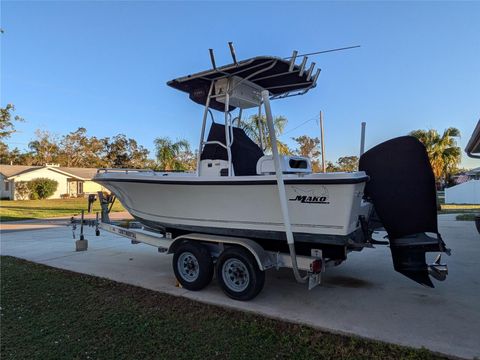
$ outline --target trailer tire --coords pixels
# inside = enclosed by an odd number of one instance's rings
[[[214,270],[213,260],[208,250],[204,245],[191,241],[184,241],[176,250],[174,254],[172,264],[175,275],[178,281],[185,289],[195,291],[203,289],[212,281]]]
[[[248,250],[238,246],[232,246],[223,251],[218,258],[216,271],[217,279],[222,289],[227,296],[236,300],[245,301],[252,299],[259,294],[263,288],[265,281],[265,272],[260,269],[256,260]]]

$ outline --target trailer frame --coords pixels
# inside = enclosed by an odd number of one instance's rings
[[[114,222],[106,223],[99,220],[97,228],[129,239],[134,244],[142,243],[156,247],[160,253],[170,254],[174,254],[179,245],[185,240],[196,241],[203,244],[207,244],[213,258],[217,258],[226,246],[241,246],[250,252],[254,257],[260,269],[264,271],[269,269],[292,268],[292,260],[289,254],[285,253],[264,250],[256,241],[246,238],[196,233],[191,233],[172,238],[170,232],[163,233],[143,228],[126,228]],[[321,273],[325,271],[326,266],[320,249],[312,249],[312,256],[307,256],[297,255],[297,261],[299,270],[306,271],[309,277],[309,290],[321,283]],[[320,264],[314,262],[319,260]]]
[[[125,226],[125,222],[111,221],[108,216],[110,201],[104,196],[100,196],[102,209],[102,218],[108,221],[102,221],[97,212],[96,219],[84,219],[83,212],[80,219],[71,218],[71,222],[74,239],[77,225],[80,225],[80,237],[84,238],[83,230],[84,226],[95,227],[95,236],[101,236],[101,230],[129,239],[132,244],[144,244],[156,247],[159,253],[166,254],[175,254],[178,248],[186,242],[192,242],[206,246],[215,264],[219,257],[228,247],[239,247],[246,250],[252,255],[257,266],[263,272],[270,269],[293,268],[293,261],[289,253],[285,253],[265,250],[259,243],[251,239],[238,237],[198,233],[189,233],[174,237],[168,232],[162,232],[147,228],[139,223],[134,221]],[[320,249],[312,249],[311,256],[296,255],[298,269],[305,272],[308,279],[308,290],[312,289],[321,283],[323,274],[327,265],[334,265],[325,262]]]

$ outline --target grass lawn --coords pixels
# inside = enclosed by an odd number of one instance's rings
[[[103,279],[56,269],[9,257],[1,257],[1,273],[0,314],[2,321],[2,334],[1,349],[2,359],[89,359],[212,359],[271,359],[276,358],[317,359],[443,359],[425,349],[419,350],[373,341],[327,333],[309,327],[292,324],[201,303]]]
[[[0,221],[11,221],[27,219],[32,219],[56,217],[69,216],[73,216],[79,214],[82,209],[86,211],[88,207],[86,198],[77,198],[73,199],[58,199],[36,200],[0,200]],[[116,201],[112,210],[113,211],[124,211],[124,210],[119,201]],[[94,204],[94,211],[101,211],[98,199]]]
[[[475,215],[477,214],[472,213],[468,213],[466,214],[460,214],[456,216],[456,220],[461,221],[475,221]]]
[[[438,204],[440,204],[441,208],[442,209],[438,211],[439,214],[458,213],[465,213],[480,212],[480,204],[473,205],[471,204],[445,204],[445,198],[444,191],[437,191],[437,196]]]
[[[441,210],[437,212],[440,214],[457,213],[471,213],[480,212],[480,204],[476,205],[466,204],[441,204]]]

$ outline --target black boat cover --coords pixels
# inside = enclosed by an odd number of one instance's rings
[[[256,165],[258,161],[264,154],[260,147],[247,136],[243,129],[235,127],[233,127],[233,142],[231,147],[232,161],[234,171],[236,176],[256,175]],[[205,145],[201,155],[201,160],[223,160],[228,161],[228,157],[226,149],[217,144],[209,144]],[[207,141],[217,141],[223,144],[226,144],[225,129],[225,125],[214,123],[212,122]]]
[[[395,270],[425,286],[434,287],[429,275],[429,267],[426,262],[426,252],[449,252],[438,232],[435,181],[434,175],[424,145],[414,137],[405,136],[390,140],[376,146],[363,154],[360,159],[359,169],[365,171],[370,177],[370,181],[366,185],[364,193],[372,202],[376,212],[388,234],[393,263]],[[435,233],[437,237],[431,237],[426,233]]]
[[[374,147],[361,156],[358,169],[364,171],[371,177],[365,188],[365,195],[372,199],[376,210],[390,238],[394,239],[422,232],[438,233],[437,218],[435,180],[424,145],[414,137],[406,136],[389,140]]]
[[[314,75],[307,82],[307,70],[300,77],[300,65],[295,65],[292,71],[289,71],[290,61],[281,58],[268,56],[261,56],[241,61],[236,64],[231,64],[215,69],[213,69],[171,80],[166,85],[189,94],[190,99],[199,104],[205,105],[212,80],[234,76],[245,78],[254,83],[269,91],[272,96],[285,94],[292,91],[308,89],[314,86]],[[225,107],[223,103],[217,101],[213,98],[210,102],[210,108],[220,111],[224,111]],[[236,108],[230,105],[230,111]]]

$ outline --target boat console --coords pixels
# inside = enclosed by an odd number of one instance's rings
[[[283,174],[312,174],[312,169],[310,159],[306,157],[287,155],[282,155],[280,159],[282,171]],[[228,161],[219,159],[200,160],[199,176],[206,176],[210,177],[221,176],[226,176],[228,168]],[[257,162],[256,169],[257,175],[275,175],[275,170],[273,156],[269,155],[263,155]]]
[[[312,169],[310,159],[306,157],[284,155],[280,157],[280,162],[283,175],[284,174],[308,174],[312,173]],[[269,155],[265,155],[257,161],[257,175],[270,175],[275,174],[275,169],[273,156]]]

